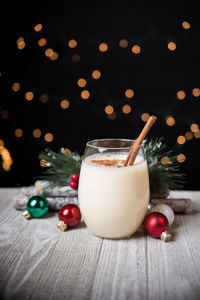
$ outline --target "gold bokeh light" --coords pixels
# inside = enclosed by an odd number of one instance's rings
[[[182,23],[182,27],[187,30],[190,29],[191,26],[189,22],[187,21],[183,21]]]
[[[77,41],[75,39],[71,39],[70,41],[69,39],[68,46],[71,48],[75,48],[77,45]]]
[[[108,49],[108,45],[105,43],[100,43],[99,46],[99,51],[104,52],[106,52]]]
[[[44,38],[42,38],[38,40],[38,45],[41,47],[45,46],[47,42],[48,41]]]
[[[87,90],[83,90],[81,93],[81,98],[84,99],[88,99],[90,96],[90,92]]]
[[[186,158],[186,156],[185,155],[181,153],[181,155],[180,153],[177,157],[177,161],[181,163],[185,162]]]
[[[196,131],[194,133],[195,138],[200,138],[200,130]]]
[[[134,95],[134,91],[131,89],[127,89],[125,92],[125,96],[128,98],[132,98]]]
[[[131,112],[131,106],[127,104],[128,105],[123,105],[122,109],[123,113],[128,114]]]
[[[46,133],[44,137],[45,141],[48,142],[52,142],[53,140],[53,134],[51,133]]]
[[[27,92],[26,92],[25,96],[26,100],[30,101],[33,100],[34,96],[33,92],[29,91]]]
[[[191,123],[190,130],[193,132],[195,132],[199,130],[199,125],[195,123],[193,123],[192,125]]]
[[[42,29],[42,24],[37,24],[34,26],[34,30],[37,32],[41,31]]]
[[[51,57],[52,56],[54,52],[53,49],[49,48],[45,50],[45,54],[47,57]]]
[[[79,80],[78,78],[77,85],[82,88],[83,87],[85,87],[87,83],[85,79],[84,78],[80,78]]]
[[[49,98],[47,94],[42,94],[40,97],[40,102],[44,103],[48,102]]]
[[[33,136],[36,138],[40,138],[41,136],[41,130],[39,129],[34,129],[33,132]]]
[[[141,47],[139,45],[135,45],[133,46],[131,51],[135,54],[139,54],[141,51]]]
[[[143,113],[141,116],[141,118],[143,122],[147,122],[150,116],[148,113]]]
[[[23,136],[23,132],[22,129],[18,128],[17,128],[14,133],[16,137],[21,138]]]
[[[193,137],[193,133],[191,131],[187,131],[185,134],[186,141],[187,140],[191,140]]]
[[[121,39],[119,43],[119,46],[122,48],[126,48],[128,45],[128,41],[125,39]]]
[[[113,107],[114,106],[108,105],[105,107],[105,113],[109,115],[113,113],[114,110]]]
[[[98,70],[94,70],[92,73],[92,77],[95,79],[99,79],[101,76],[101,72]]]
[[[177,97],[179,100],[183,100],[186,96],[185,92],[183,90],[179,90],[177,93]]]
[[[186,140],[185,136],[180,135],[179,137],[178,135],[177,142],[179,144],[183,144],[187,141]]]
[[[70,106],[70,102],[68,100],[64,99],[60,102],[60,104],[61,108],[66,109]]]
[[[195,97],[199,97],[200,95],[200,89],[198,88],[194,88],[192,91],[193,96]]]
[[[171,116],[167,116],[166,119],[166,124],[169,126],[174,126],[175,124],[175,119]]]
[[[175,51],[176,49],[176,43],[174,42],[169,42],[167,46],[170,51]]]
[[[20,90],[20,84],[18,82],[14,82],[12,86],[12,90],[16,92]]]

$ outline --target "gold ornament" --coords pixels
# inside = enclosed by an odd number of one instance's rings
[[[63,232],[66,231],[67,227],[67,224],[64,223],[64,221],[59,221],[57,224],[57,228],[61,229],[59,230]]]
[[[172,236],[168,231],[163,231],[161,235],[160,234],[160,239],[161,237],[162,241],[167,242],[171,240]]]
[[[25,217],[24,218],[28,220],[31,219],[31,216],[27,210],[26,210],[21,214]]]

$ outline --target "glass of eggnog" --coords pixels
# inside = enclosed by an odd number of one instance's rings
[[[129,237],[135,233],[143,221],[147,211],[149,200],[149,180],[147,163],[144,152],[143,146],[139,146],[139,150],[133,165],[124,167],[124,163],[135,140],[125,139],[98,139],[87,142],[85,150],[80,173],[78,192],[78,196],[80,208],[84,222],[90,231],[95,235],[100,237],[113,239]]]

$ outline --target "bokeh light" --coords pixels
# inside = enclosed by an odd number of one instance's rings
[[[177,93],[177,97],[179,100],[183,100],[186,96],[185,92],[183,90],[179,90]]]
[[[60,102],[60,104],[61,108],[66,109],[70,106],[70,102],[68,100],[64,99]]]
[[[88,99],[90,96],[90,92],[87,90],[83,90],[81,93],[81,98],[84,99]]]
[[[82,88],[83,87],[85,87],[87,83],[85,79],[84,78],[80,78],[79,80],[78,78],[77,85]]]
[[[102,52],[106,52],[108,49],[108,45],[105,43],[100,43],[99,46],[99,51]]]
[[[51,133],[46,133],[44,137],[45,141],[48,142],[52,142],[53,140],[53,134]]]
[[[186,140],[185,136],[180,135],[179,137],[178,135],[177,142],[179,144],[183,144],[187,141]]]
[[[34,129],[33,132],[33,136],[36,138],[40,138],[41,136],[41,130],[39,129]]]
[[[134,91],[131,89],[127,89],[125,92],[125,96],[128,98],[132,98],[134,95]]]
[[[128,45],[128,41],[125,39],[121,39],[119,43],[119,46],[122,48],[126,48]]]
[[[143,113],[141,116],[141,118],[143,122],[147,122],[150,116],[148,113]]]
[[[187,140],[191,140],[193,137],[193,133],[191,131],[187,131],[185,134],[186,141]]]
[[[131,112],[131,106],[129,105],[123,105],[122,109],[123,113],[128,114]]]
[[[75,39],[71,39],[70,41],[69,39],[68,45],[70,48],[74,48],[77,47],[77,41]]]
[[[109,115],[113,113],[114,110],[113,107],[114,106],[108,105],[105,107],[105,113]]]
[[[93,80],[94,79],[99,79],[101,76],[101,72],[98,70],[94,70],[92,73]]]
[[[12,86],[12,90],[16,92],[20,90],[20,84],[18,82],[14,82]]]
[[[73,54],[72,57],[72,61],[76,63],[78,63],[80,60],[80,55],[78,54]]]
[[[200,130],[196,131],[194,133],[195,138],[200,138]]]
[[[49,98],[47,94],[42,94],[40,97],[40,102],[44,103],[48,102]]]
[[[175,119],[171,116],[167,116],[166,119],[166,124],[169,126],[174,126],[175,124]]]
[[[38,40],[38,45],[41,47],[45,46],[47,42],[48,41],[44,38],[42,38]]]
[[[199,130],[199,125],[195,123],[191,124],[190,128],[192,132],[195,132]]]
[[[186,158],[186,156],[185,155],[181,153],[181,155],[180,153],[177,157],[177,161],[181,163],[185,162]]]
[[[18,128],[17,128],[14,133],[16,137],[21,138],[23,136],[23,132],[22,129]]]
[[[187,21],[183,21],[182,23],[182,27],[187,30],[190,29],[191,26],[189,22]]]
[[[193,96],[195,97],[199,97],[200,95],[200,89],[198,88],[194,88],[192,91]]]
[[[34,30],[37,32],[41,31],[42,29],[42,24],[37,24],[34,26]]]
[[[131,50],[134,54],[139,54],[141,51],[141,47],[138,45],[134,45]]]
[[[170,51],[175,51],[176,49],[176,43],[174,42],[169,42],[167,46]]]
[[[26,91],[25,98],[25,99],[29,101],[33,100],[34,96],[33,92],[29,91],[27,93]]]

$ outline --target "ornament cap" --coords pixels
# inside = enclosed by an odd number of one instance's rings
[[[25,210],[22,214],[24,217],[24,218],[28,220],[31,219],[31,216],[29,212],[27,211],[29,210]]]
[[[67,230],[67,225],[68,224],[64,223],[64,221],[59,221],[57,224],[57,228],[61,229],[59,230],[63,232]]]
[[[163,231],[161,235],[160,236],[161,240],[165,242],[171,241],[172,237],[172,235],[167,231]]]

